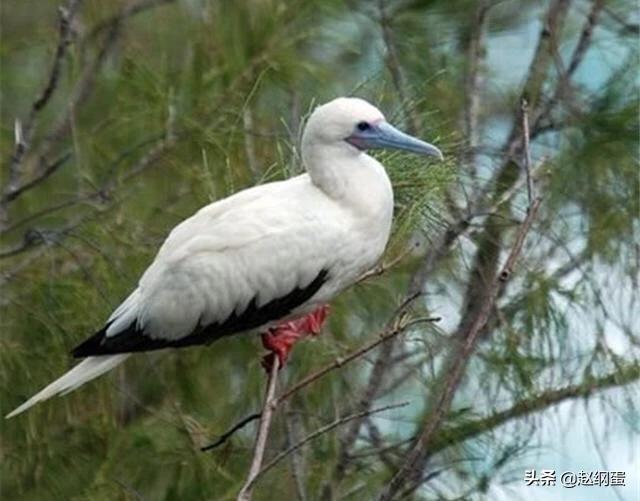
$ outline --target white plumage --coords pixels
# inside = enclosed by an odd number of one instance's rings
[[[380,111],[365,101],[353,98],[339,98],[316,109],[309,120],[302,140],[302,157],[307,173],[288,180],[261,185],[241,192],[205,207],[173,229],[133,292],[112,314],[104,329],[74,350],[76,356],[92,355],[6,416],[11,417],[54,395],[66,393],[110,370],[127,358],[130,352],[201,343],[250,328],[259,328],[302,315],[327,302],[376,263],[383,253],[390,232],[393,209],[393,195],[390,182],[381,164],[363,151],[372,147],[391,147],[442,156],[436,148],[399,132],[386,123]]]

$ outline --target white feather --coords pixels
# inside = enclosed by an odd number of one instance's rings
[[[74,390],[83,384],[107,372],[124,361],[131,354],[118,354],[120,355],[89,357],[87,358],[56,380],[8,414],[4,417],[7,419],[11,418],[25,411],[39,402],[46,400],[56,395],[65,394]]]

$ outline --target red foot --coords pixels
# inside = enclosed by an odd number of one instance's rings
[[[271,353],[263,357],[262,364],[266,371],[270,371],[273,358],[271,354],[278,357],[280,368],[284,367],[288,357],[295,343],[300,339],[309,335],[317,335],[319,334],[328,314],[329,309],[329,305],[323,305],[307,315],[272,328],[261,336],[263,345]]]

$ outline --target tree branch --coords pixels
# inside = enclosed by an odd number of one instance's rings
[[[524,148],[524,165],[528,203],[530,207],[533,199],[533,185],[531,173],[530,135],[528,112],[528,103],[525,97],[521,100],[522,121],[522,125]]]
[[[549,407],[570,399],[589,397],[597,391],[626,385],[640,379],[640,364],[632,363],[604,376],[588,378],[580,384],[566,386],[555,390],[549,390],[519,401],[507,409],[495,413],[487,417],[476,420],[448,429],[443,429],[434,436],[428,453],[430,457],[447,448],[483,434],[514,419],[520,418],[546,409]]]
[[[451,357],[442,389],[435,406],[426,417],[420,434],[415,445],[395,475],[380,495],[379,501],[387,501],[392,500],[405,484],[422,471],[418,466],[430,447],[434,434],[440,426],[451,405],[455,393],[461,381],[466,364],[473,352],[480,333],[487,323],[499,291],[510,276],[521,252],[524,240],[538,211],[540,204],[540,199],[536,198],[533,203],[519,231],[510,253],[501,271],[494,281],[476,316],[459,338],[463,340],[461,348]]]
[[[9,162],[9,178],[0,200],[0,215],[2,219],[6,219],[6,207],[9,202],[14,199],[33,182],[21,184],[21,166],[23,158],[30,148],[33,131],[36,125],[37,116],[48,104],[58,85],[62,64],[64,60],[69,46],[72,42],[74,37],[73,22],[82,0],[68,0],[66,7],[59,7],[59,28],[58,41],[49,73],[44,87],[32,104],[28,117],[23,125],[18,119],[15,124],[15,148]]]
[[[32,152],[30,157],[35,157],[37,166],[35,177],[21,185],[20,178],[21,165],[27,152],[31,150],[32,138],[37,113],[44,108],[57,88],[62,62],[73,37],[72,22],[81,0],[69,0],[68,8],[61,8],[60,35],[51,71],[46,86],[34,104],[24,127],[16,123],[16,148],[11,160],[9,181],[0,200],[0,223],[5,223],[7,219],[7,208],[9,204],[30,189],[38,185],[56,171],[64,162],[48,163],[47,159],[52,153],[56,145],[67,135],[78,109],[90,95],[93,89],[96,76],[99,72],[120,34],[123,22],[131,16],[157,6],[175,1],[176,0],[141,0],[130,3],[122,8],[118,14],[100,24],[99,32],[107,32],[94,59],[85,66],[63,111],[53,127],[44,137],[37,150]]]
[[[313,432],[295,444],[280,453],[262,468],[253,480],[253,485],[261,477],[289,455],[296,451],[307,443],[324,434],[350,421],[363,418],[389,410],[407,406],[411,402],[401,402],[403,403],[389,405],[375,409],[368,410],[337,419]]]
[[[439,316],[432,318],[423,318],[405,321],[402,317],[396,324],[379,334],[375,340],[357,349],[343,357],[339,357],[331,363],[320,369],[310,374],[280,394],[275,400],[277,406],[302,389],[334,370],[342,367],[356,359],[360,358],[370,351],[382,344],[387,342],[408,329],[418,324],[428,322],[436,322],[440,320]],[[204,451],[210,450],[218,447],[228,440],[234,433],[250,422],[261,417],[262,413],[255,413],[246,417],[220,436],[215,442],[201,449]]]
[[[385,60],[393,81],[394,87],[399,96],[403,106],[408,105],[408,99],[405,91],[406,87],[405,83],[405,79],[393,35],[392,23],[392,19],[385,4],[385,0],[378,0],[378,4],[379,22],[382,32],[383,41],[387,52]],[[408,131],[412,134],[417,134],[419,129],[418,119],[410,109],[405,112],[408,119]]]
[[[483,64],[486,57],[485,38],[485,27],[488,13],[490,6],[488,0],[480,0],[476,9],[473,25],[470,33],[467,54],[468,62],[465,83],[466,90],[465,95],[466,100],[465,113],[465,118],[467,145],[469,150],[469,157],[468,161],[470,177],[475,178],[476,172],[476,157],[475,153],[479,140],[479,132],[478,128],[480,109],[480,94],[482,89],[484,78]]]
[[[271,354],[271,368],[268,381],[267,390],[254,450],[253,458],[247,478],[237,497],[237,501],[249,501],[252,496],[252,488],[255,481],[260,472],[265,449],[273,414],[277,406],[277,401],[275,397],[277,378],[279,367],[279,360],[275,354]]]

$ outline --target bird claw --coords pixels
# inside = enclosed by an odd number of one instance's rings
[[[329,309],[328,305],[323,305],[307,315],[298,319],[290,321],[272,328],[261,335],[263,345],[270,353],[264,356],[262,360],[262,366],[268,372],[270,372],[275,357],[277,357],[279,364],[279,368],[283,368],[295,343],[300,339],[309,335],[315,336],[319,334],[328,314]]]

